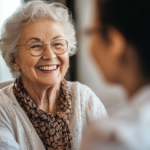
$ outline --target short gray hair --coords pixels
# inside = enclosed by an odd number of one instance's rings
[[[39,0],[35,0],[24,4],[17,9],[4,23],[2,30],[2,32],[0,42],[0,50],[5,61],[10,70],[11,73],[14,78],[18,78],[20,76],[20,72],[15,70],[12,66],[11,61],[15,60],[14,59],[14,56],[17,51],[17,46],[16,48],[19,39],[21,35],[20,31],[22,26],[32,20],[32,21],[36,21],[37,19],[48,18],[49,18],[57,22],[60,22],[63,27],[66,37],[68,41],[68,51],[70,56],[76,53],[76,44],[75,31],[73,23],[72,16],[68,9],[63,5],[59,3],[52,2],[50,3]]]

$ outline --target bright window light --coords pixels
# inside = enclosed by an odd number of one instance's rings
[[[21,2],[21,0],[0,0],[0,29],[1,31],[1,27],[5,20],[7,18],[15,11],[18,6],[20,6]],[[8,68],[5,63],[1,55],[0,56],[0,82],[5,81],[11,80],[13,79],[10,73]]]

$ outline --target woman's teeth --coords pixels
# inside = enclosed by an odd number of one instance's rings
[[[38,67],[38,69],[43,70],[49,71],[57,69],[57,65],[53,65],[55,66],[46,66]]]

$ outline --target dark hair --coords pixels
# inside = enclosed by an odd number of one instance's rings
[[[115,28],[124,36],[127,41],[128,42],[133,45],[139,57],[141,65],[141,68],[145,77],[146,77],[150,78],[150,0],[98,0],[98,4],[99,18],[101,22],[102,27],[103,35],[107,37],[107,31],[110,26],[111,26]]]

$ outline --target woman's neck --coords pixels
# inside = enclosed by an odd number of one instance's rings
[[[58,111],[59,109],[59,99],[60,87],[60,83],[54,86],[49,86],[49,87],[41,85],[37,84],[39,83],[34,83],[23,79],[22,80],[24,87],[34,102],[38,108],[46,112],[50,113],[54,113]]]

